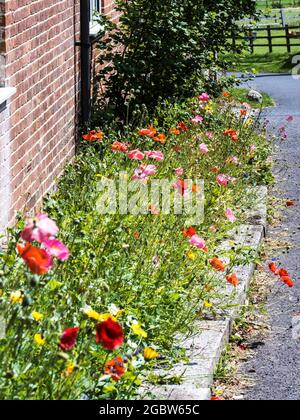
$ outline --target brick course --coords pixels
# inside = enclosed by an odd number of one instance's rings
[[[79,112],[80,70],[80,48],[75,46],[75,42],[80,40],[80,0],[0,0],[0,83],[4,86],[11,86],[17,89],[16,95],[11,99],[5,112],[0,113],[0,189],[0,202],[5,202],[5,208],[1,204],[0,226],[14,220],[15,210],[27,211],[38,208],[44,195],[51,189],[56,178],[62,173],[65,163],[71,160],[75,152],[75,141],[77,130],[77,117]],[[112,0],[103,0],[103,12],[117,18]]]

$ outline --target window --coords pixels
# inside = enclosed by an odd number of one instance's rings
[[[96,35],[99,30],[99,26],[96,20],[95,19],[95,14],[96,12],[101,13],[102,11],[102,0],[90,0],[90,31],[91,35]]]

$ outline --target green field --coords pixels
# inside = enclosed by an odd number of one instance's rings
[[[257,0],[257,2],[258,8],[262,9],[271,8],[282,8],[295,7],[299,7],[300,5],[300,0]]]
[[[286,45],[286,38],[282,38],[278,39],[274,39],[272,42],[283,46],[273,47],[273,51],[271,54],[268,47],[255,47],[252,55],[250,51],[246,51],[240,56],[235,56],[229,55],[225,58],[230,61],[230,70],[235,71],[264,72],[287,73],[293,69],[292,58],[296,55],[300,54],[300,46],[293,46],[296,44],[300,44],[300,38],[290,38],[291,48],[291,53],[288,53]],[[255,39],[254,44],[262,45],[268,43],[267,39]],[[276,36],[281,36],[285,35],[285,30],[278,30],[271,33]],[[257,31],[258,36],[267,36],[267,31]]]

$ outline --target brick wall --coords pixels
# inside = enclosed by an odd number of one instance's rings
[[[38,208],[42,198],[52,187],[56,178],[62,173],[65,163],[71,159],[75,151],[75,141],[77,130],[77,118],[79,110],[80,70],[80,48],[74,44],[80,39],[80,0],[0,0],[0,78],[3,85],[17,88],[17,93],[9,102],[7,108],[0,113],[0,226],[14,220],[15,211],[27,211]],[[113,15],[113,0],[103,0],[104,13]]]

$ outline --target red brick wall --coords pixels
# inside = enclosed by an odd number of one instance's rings
[[[6,86],[16,87],[17,92],[9,103],[6,112],[0,112],[0,163],[6,160],[0,172],[0,201],[5,197],[7,201],[6,206],[9,210],[7,219],[12,222],[16,211],[30,210],[39,206],[42,198],[52,187],[56,178],[62,173],[64,166],[74,155],[78,112],[80,80],[80,48],[74,44],[80,39],[80,0],[0,0],[0,54],[5,64],[2,68],[0,78]],[[103,5],[105,14],[113,15],[113,0],[104,0]],[[0,226],[4,211],[0,209]],[[4,46],[2,41],[4,25]],[[5,153],[1,151],[5,146]],[[6,140],[1,140],[4,135]]]

